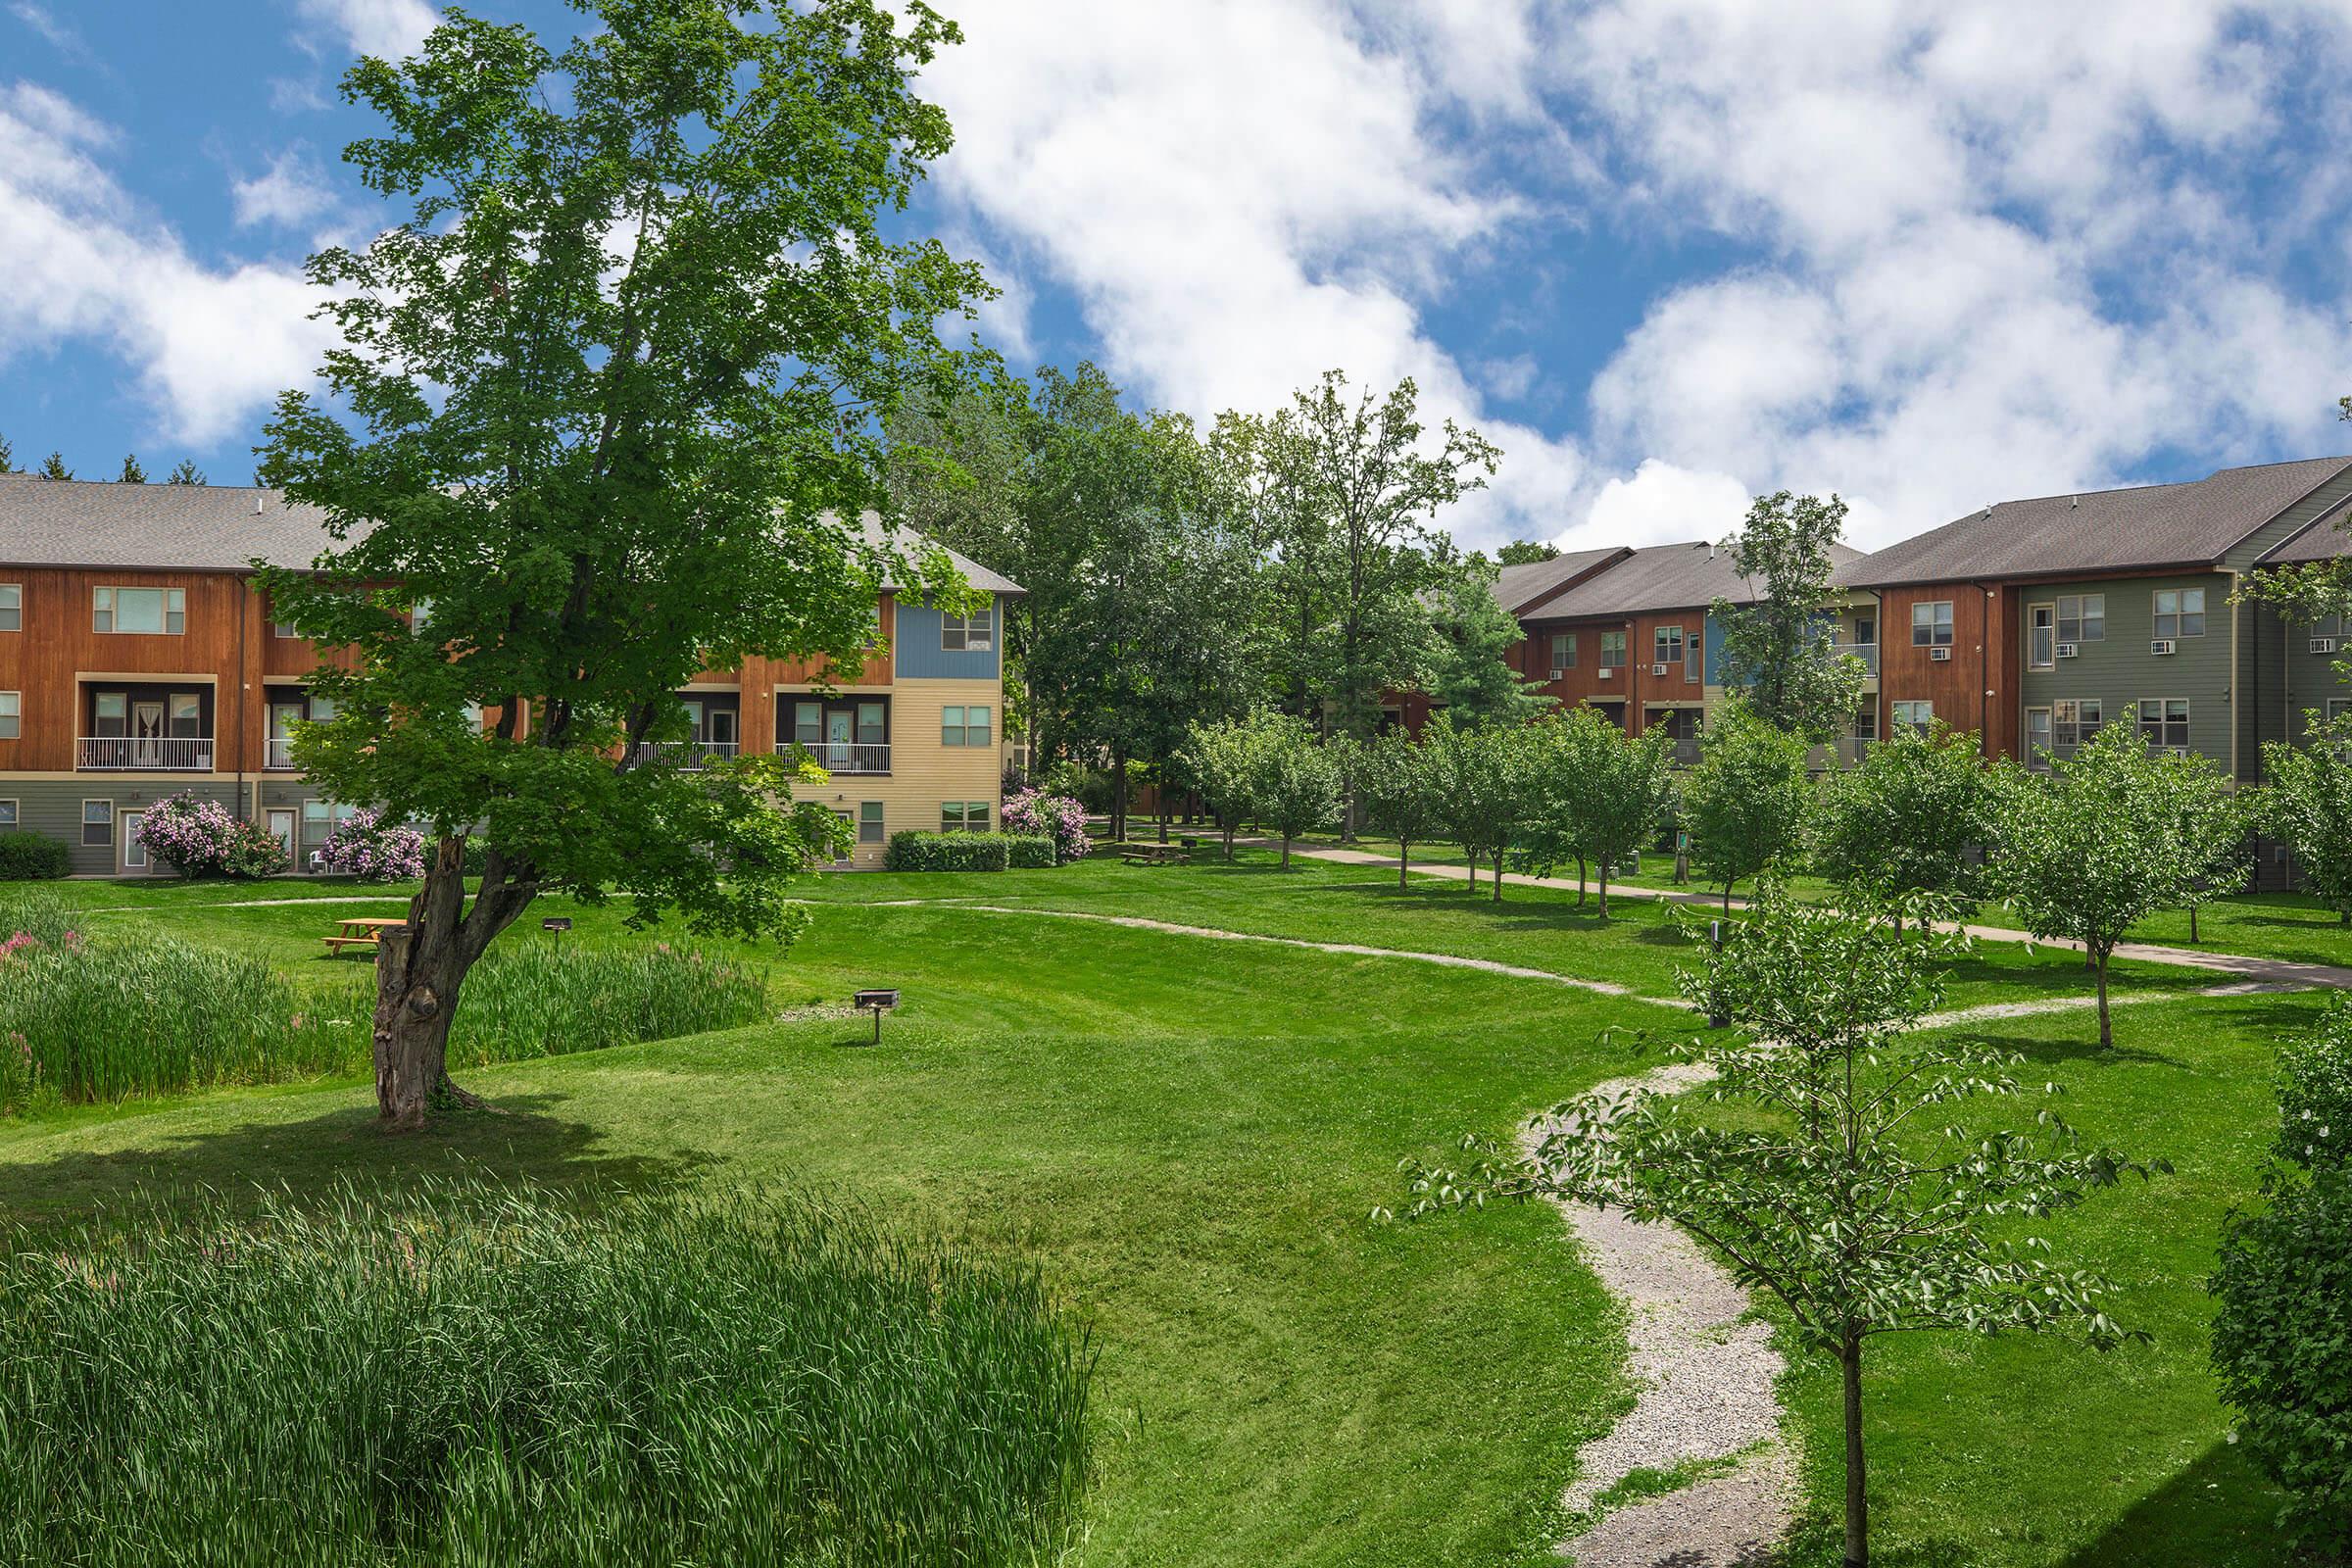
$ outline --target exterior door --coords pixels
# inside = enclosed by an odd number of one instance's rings
[[[162,765],[165,704],[155,701],[133,702],[131,729],[134,765],[151,767]]]
[[[304,718],[304,706],[298,702],[288,703],[272,703],[270,707],[268,748],[265,765],[273,768],[291,768],[293,764],[291,746],[293,726]]]
[[[289,866],[297,865],[297,812],[290,808],[271,808],[267,813],[268,831],[278,844],[285,856]]]
[[[144,814],[143,810],[127,809],[119,813],[120,856],[120,869],[126,874],[146,874],[150,869],[148,852],[138,837]]]
[[[854,711],[846,709],[831,709],[826,711],[826,755],[822,760],[827,769],[846,770],[851,763],[855,717]]]

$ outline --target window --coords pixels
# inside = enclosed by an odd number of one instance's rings
[[[805,747],[814,747],[823,740],[822,705],[814,702],[799,702],[794,705],[794,740]]]
[[[2328,722],[2332,724],[2342,717],[2347,711],[2352,711],[2352,699],[2331,698],[2327,700],[2326,709],[2326,717]]]
[[[2094,738],[2103,721],[2102,701],[2095,699],[2085,700],[2057,700],[2051,705],[2052,724],[2052,741],[2056,747],[2069,748],[2088,743]]]
[[[1578,640],[1574,633],[1559,632],[1551,634],[1549,640],[1549,668],[1564,670],[1577,667]]]
[[[2344,625],[2347,617],[2340,614],[2331,614],[2315,620],[2308,629],[2310,637],[2341,639],[2344,635]],[[5,587],[0,587],[0,594],[5,594]]]
[[[1683,662],[1685,630],[1681,625],[1655,627],[1653,662],[1660,664],[1678,664]]]
[[[857,742],[861,745],[881,745],[887,740],[887,707],[882,701],[858,702],[856,718]],[[983,714],[982,723],[986,723],[986,710],[977,710]]]
[[[302,803],[302,837],[305,843],[321,844],[334,826],[351,818],[358,808],[353,806],[321,799],[309,799]]]
[[[2158,590],[2153,593],[2153,638],[2162,640],[2200,636],[2204,634],[2205,605],[2205,589]]]
[[[1877,627],[1875,614],[1860,612],[1854,615],[1852,641],[1854,645],[1859,647],[1876,645],[1877,640]]]
[[[99,587],[93,589],[93,630],[100,633],[152,634],[181,634],[184,630],[184,591],[180,589]]]
[[[0,830],[14,829],[20,824],[20,805],[16,799],[0,799]]]
[[[2029,766],[2043,766],[2052,746],[2052,710],[2047,707],[2026,710],[2027,737],[2026,760]]]
[[[985,832],[989,827],[989,806],[985,803],[945,803],[942,807],[942,830]]]
[[[982,609],[969,615],[942,614],[942,649],[954,651],[985,652],[993,649],[994,609]]]
[[[1623,668],[1627,661],[1627,633],[1621,630],[1600,632],[1600,667],[1607,669]]]
[[[334,701],[327,697],[313,694],[308,697],[309,715],[312,722],[325,722],[335,718],[337,710]]]
[[[991,709],[985,706],[950,707],[943,708],[942,744],[949,747],[985,747],[990,744]]]
[[[2056,602],[2057,641],[2067,643],[2096,642],[2104,640],[2104,595],[2061,596]]]
[[[1937,646],[1949,647],[1953,642],[1953,605],[1951,601],[1915,602],[1911,608],[1912,625],[1912,643],[1915,647]]]
[[[1699,683],[1703,677],[1703,626],[1701,632],[1689,637],[1685,643],[1684,676],[1687,683]]]
[[[1928,729],[1934,720],[1933,701],[1896,701],[1891,706],[1891,722],[1896,728],[1908,727],[1920,730]]]
[[[13,691],[0,692],[0,739],[15,739],[21,737],[21,693]]]
[[[879,845],[885,843],[884,818],[884,802],[860,802],[858,819],[858,842],[861,845]]]
[[[2053,603],[2029,606],[2028,666],[2034,669],[2054,669],[2056,636],[2056,608]]]
[[[127,735],[127,694],[120,691],[103,691],[93,694],[92,706],[93,733],[95,737],[120,737]]]
[[[22,630],[23,590],[22,585],[13,583],[0,583],[0,631],[14,632]]]
[[[112,800],[86,800],[82,801],[81,831],[81,843],[86,847],[113,847],[114,804]]]
[[[2188,745],[2188,701],[2183,699],[2143,699],[2138,704],[2138,720],[2141,737],[2150,747],[2184,748]]]
[[[1876,741],[1878,726],[1878,714],[1876,707],[1872,705],[1857,710],[1853,717],[1851,732],[1854,739],[1860,741]]]
[[[191,693],[176,693],[170,696],[168,713],[168,735],[177,738],[200,738],[202,734],[202,703],[199,695]]]

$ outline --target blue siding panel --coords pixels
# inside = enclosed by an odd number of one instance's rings
[[[900,602],[896,609],[894,648],[894,673],[901,678],[954,678],[999,680],[1003,635],[1002,599],[994,601],[997,633],[989,650],[981,652],[944,650],[941,646],[942,615],[935,608]]]

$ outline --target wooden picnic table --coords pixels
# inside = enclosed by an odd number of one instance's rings
[[[1130,843],[1118,846],[1118,852],[1123,862],[1133,864],[1184,864],[1189,862],[1192,851],[1179,844]]]
[[[340,932],[322,939],[333,955],[339,956],[346,946],[378,947],[383,929],[405,926],[408,922],[405,917],[347,917],[338,921]]]

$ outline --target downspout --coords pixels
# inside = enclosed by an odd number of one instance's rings
[[[2241,733],[2243,727],[2238,720],[2237,710],[2241,695],[2240,663],[2242,648],[2241,606],[2237,597],[2238,576],[2233,571],[2230,575],[2231,641],[2229,693],[2230,698],[2230,710],[2231,714],[2230,756],[2230,777],[2234,787],[2239,777]]]
[[[236,792],[239,815],[250,821],[259,821],[260,811],[257,790],[250,813],[246,809],[247,770],[245,765],[248,738],[247,730],[250,683],[247,679],[247,640],[252,610],[253,591],[251,573],[245,573],[238,578],[245,594],[245,603],[241,606],[237,654],[237,677],[239,685],[237,712]]]
[[[1991,645],[1992,606],[1996,593],[1994,588],[1979,583],[1983,596],[1981,604],[1980,668],[1980,737],[1981,753],[1989,760],[1995,760],[1995,750],[1989,728],[1989,706],[1991,695],[1989,672],[1989,660]]]

